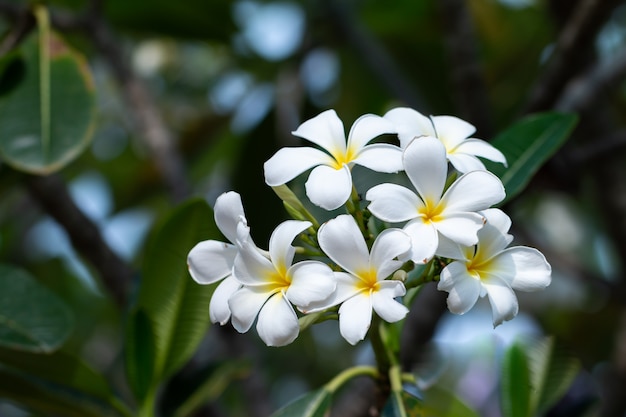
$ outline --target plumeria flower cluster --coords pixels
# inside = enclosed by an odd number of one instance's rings
[[[452,116],[427,117],[410,108],[394,108],[382,116],[368,114],[356,119],[346,139],[343,124],[334,110],[328,110],[300,125],[292,134],[314,145],[281,149],[264,164],[265,181],[282,197],[287,189],[291,200],[284,203],[293,218],[278,225],[270,237],[268,250],[260,249],[252,240],[240,195],[232,191],[221,195],[214,205],[215,222],[229,242],[210,240],[198,243],[188,254],[189,274],[200,284],[218,283],[209,307],[211,321],[224,325],[230,320],[237,331],[246,333],[255,323],[260,338],[269,346],[281,346],[294,342],[302,329],[315,322],[336,317],[342,337],[353,345],[366,338],[374,319],[391,323],[403,320],[411,306],[407,290],[430,281],[438,281],[437,288],[448,293],[447,303],[451,313],[462,314],[471,309],[480,297],[487,296],[492,308],[494,326],[511,319],[519,312],[515,291],[537,291],[551,284],[551,266],[537,249],[519,246],[511,247],[510,219],[502,210],[492,207],[505,199],[505,190],[499,178],[487,170],[479,157],[506,165],[505,155],[485,141],[471,137],[476,130],[471,124]],[[366,190],[357,190],[352,176],[355,164],[377,172],[404,175],[407,181],[379,183]],[[330,218],[321,224],[289,190],[287,183],[309,170],[304,192],[311,203],[329,212]],[[397,136],[395,143],[372,141],[378,138],[388,139]],[[343,205],[345,213],[335,213]]]

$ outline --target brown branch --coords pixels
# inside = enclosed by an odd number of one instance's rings
[[[465,0],[443,0],[439,2],[439,7],[445,40],[447,56],[451,75],[452,93],[461,116],[475,125],[482,136],[490,137],[493,133],[490,108],[487,100],[488,96],[476,47],[477,43],[471,15]]]
[[[98,228],[76,205],[72,199],[62,179],[56,175],[27,177],[25,183],[31,195],[45,211],[53,217],[66,231],[74,247],[82,256],[88,260],[99,273],[103,284],[119,307],[125,308],[128,286],[133,276],[133,270],[112,251],[104,240]]]
[[[571,12],[571,17],[562,30],[547,66],[536,83],[531,93],[524,113],[529,113],[550,109],[558,99],[568,82],[588,64],[586,57],[581,51],[589,49],[598,32],[612,11],[620,2],[619,0],[580,0],[577,7]]]

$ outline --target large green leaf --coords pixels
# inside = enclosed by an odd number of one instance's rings
[[[284,407],[272,414],[272,417],[323,417],[327,416],[331,406],[332,392],[323,387],[319,389],[308,393],[298,398]]]
[[[6,398],[43,415],[51,415],[69,417],[112,417],[129,414],[124,412],[120,413],[121,409],[115,408],[106,402],[71,387],[38,377],[13,368],[0,366],[0,398]]]
[[[565,142],[568,138],[577,121],[577,116],[573,114],[568,114],[550,112],[528,116],[500,134],[492,141],[492,145],[499,149],[506,156],[508,167],[486,161],[487,168],[501,179],[505,187],[507,195],[505,201],[510,200],[522,191],[540,168]]]
[[[126,332],[125,355],[125,364],[126,374],[131,388],[138,399],[145,399],[158,380],[155,381],[155,338],[153,328],[153,324],[148,317],[144,310],[137,308],[132,311],[129,316]]]
[[[514,343],[506,350],[502,367],[501,396],[501,403],[502,413],[504,417],[531,417],[531,385],[528,360],[522,343]]]
[[[24,378],[44,386],[55,386],[62,390],[69,390],[80,396],[89,397],[91,402],[107,403],[110,408],[115,409],[120,407],[124,408],[114,394],[108,382],[103,376],[88,365],[80,358],[67,352],[59,351],[49,354],[41,354],[17,351],[12,349],[0,348],[0,363],[4,363],[7,370],[11,369],[20,378]]]
[[[131,318],[128,344],[130,352],[127,352],[128,368],[132,370],[146,372],[141,378],[150,378],[151,382],[135,379],[135,392],[144,392],[147,383],[153,390],[162,381],[181,367],[192,355],[203,337],[209,324],[208,305],[215,286],[203,286],[194,282],[189,275],[186,260],[189,250],[199,241],[221,236],[214,223],[212,211],[204,200],[194,199],[177,208],[157,231],[151,240],[145,255],[136,313]],[[154,342],[152,347],[146,346],[151,338]]]
[[[456,417],[460,416],[465,417],[479,417],[478,413],[470,408],[457,396],[453,393],[436,386],[434,386],[424,392],[424,417]]]
[[[71,311],[60,298],[39,283],[26,272],[20,269],[7,265],[0,264],[0,287],[2,291],[0,298],[0,346],[32,352],[51,352],[59,348],[71,333],[74,321]]]
[[[532,359],[530,362],[530,373],[531,383],[533,387],[532,396],[532,411],[542,414],[552,406],[565,394],[577,375],[580,368],[580,361],[562,347],[558,345],[553,337],[547,337],[528,347],[529,355]]]
[[[46,174],[59,169],[75,158],[88,144],[93,131],[95,111],[94,84],[84,58],[65,44],[62,39],[48,30],[46,24],[40,24],[39,34],[31,35],[21,46],[20,51],[1,59],[0,67],[5,69],[0,76],[2,95],[0,99],[0,157],[17,169],[36,174]]]

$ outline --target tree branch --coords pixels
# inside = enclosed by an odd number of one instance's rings
[[[619,4],[619,0],[580,0],[577,7],[571,12],[571,17],[562,30],[547,66],[536,83],[531,93],[524,113],[530,113],[551,108],[558,99],[568,82],[589,63],[580,51],[588,49],[588,45],[591,45],[600,29],[613,9]]]
[[[117,304],[122,308],[126,307],[127,287],[133,276],[133,272],[109,247],[102,237],[98,228],[76,205],[69,194],[62,179],[56,175],[47,176],[28,176],[25,183],[31,195],[47,213],[51,215],[66,231],[74,247],[82,256],[88,260],[99,273],[103,284]]]

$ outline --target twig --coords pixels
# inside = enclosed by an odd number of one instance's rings
[[[490,111],[487,99],[488,96],[476,48],[476,39],[472,19],[465,0],[443,0],[439,2],[441,18],[446,45],[446,49],[451,75],[452,91],[461,116],[475,125],[483,137],[492,137],[492,123],[490,119]]]
[[[127,288],[133,277],[133,272],[109,247],[102,237],[97,226],[77,207],[68,192],[62,179],[58,175],[40,176],[28,176],[25,182],[31,195],[40,205],[49,214],[66,230],[73,245],[79,253],[89,261],[100,274],[102,282],[114,300],[120,307],[124,308],[126,304]]]
[[[578,73],[582,70],[587,63],[586,59],[581,59],[581,51],[593,42],[597,33],[611,12],[620,1],[614,0],[581,0],[578,6],[572,13],[571,17],[561,32],[548,65],[533,89],[524,113],[529,113],[549,109],[558,99],[568,82]]]

